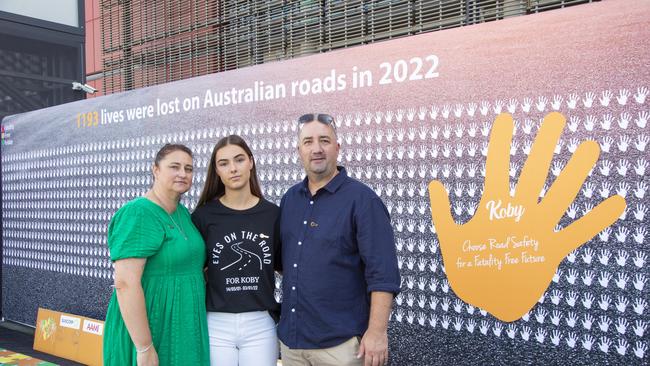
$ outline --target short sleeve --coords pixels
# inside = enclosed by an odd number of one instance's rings
[[[115,214],[110,223],[108,233],[108,245],[110,253],[110,257],[112,261],[128,258],[145,258],[150,257],[157,253],[161,246],[164,240],[164,228],[160,226],[160,221],[150,212],[135,202],[129,202],[119,210]]]

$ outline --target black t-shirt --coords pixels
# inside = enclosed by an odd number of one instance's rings
[[[274,298],[275,281],[274,269],[279,269],[280,258],[279,253],[279,206],[262,199],[254,207],[244,210],[234,210],[223,205],[219,200],[215,199],[196,209],[192,215],[192,220],[204,238],[207,254],[207,276],[206,305],[207,311],[235,313],[266,310],[277,311],[280,307]]]

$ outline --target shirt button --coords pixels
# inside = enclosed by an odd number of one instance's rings
[[[292,286],[292,290],[295,290],[296,289],[295,286]]]
[[[299,240],[298,245],[302,245],[302,242],[300,241]]]
[[[294,263],[293,266],[294,268],[297,267],[297,264]]]
[[[302,223],[306,225],[307,223],[307,221],[305,221]]]
[[[293,308],[292,307],[291,312],[295,312],[295,308]]]

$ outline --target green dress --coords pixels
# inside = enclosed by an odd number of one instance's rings
[[[180,204],[175,212],[170,217],[164,209],[146,198],[140,197],[127,203],[113,216],[108,231],[108,244],[112,261],[128,258],[147,258],[141,281],[143,289],[150,329],[161,366],[172,365],[209,365],[210,361],[205,302],[205,285],[203,271],[205,260],[205,249],[202,237],[192,223],[188,210]],[[121,366],[136,365],[136,351],[122,318],[114,289],[107,311],[103,341],[103,357],[105,366]]]

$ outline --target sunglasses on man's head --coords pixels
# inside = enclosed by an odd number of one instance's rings
[[[298,120],[298,124],[301,125],[315,120],[319,122],[327,125],[331,125],[334,129],[336,129],[336,125],[334,121],[333,117],[327,114],[317,114],[311,113],[309,114],[305,114],[301,116]]]

